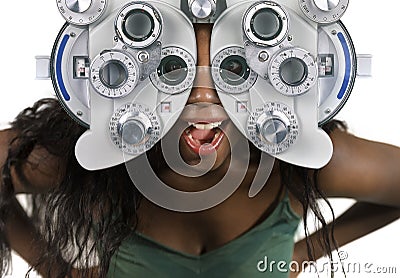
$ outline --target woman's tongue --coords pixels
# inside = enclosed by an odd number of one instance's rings
[[[207,142],[210,143],[214,137],[216,132],[215,131],[214,129],[203,129],[191,128],[190,131],[191,136],[192,134],[192,138],[200,142],[198,143],[202,144]]]

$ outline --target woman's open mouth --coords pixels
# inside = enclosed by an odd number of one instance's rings
[[[224,124],[229,118],[222,106],[211,103],[200,102],[200,103],[189,104],[184,109],[180,119],[186,123],[188,127],[183,131],[182,137],[190,149],[195,153],[205,155],[212,153],[218,150],[225,136],[223,130]]]
[[[188,122],[189,126],[190,127],[186,128],[183,134],[183,138],[192,151],[198,154],[202,154],[206,155],[216,151],[219,147],[225,135],[223,131],[219,127],[222,125],[223,121],[219,121],[215,122],[200,122],[194,123]]]

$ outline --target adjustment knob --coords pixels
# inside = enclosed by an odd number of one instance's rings
[[[92,3],[92,0],[66,0],[66,5],[70,11],[77,13],[83,13],[87,11],[90,7]]]
[[[138,155],[143,153],[153,147],[160,138],[161,134],[161,128],[157,114],[151,112],[147,106],[136,103],[129,103],[116,110],[111,118],[109,128],[112,141],[117,147],[125,153],[133,155]]]
[[[275,117],[267,120],[263,123],[262,124],[260,128],[260,134],[264,140],[265,140],[269,143],[274,144],[279,144],[285,140],[289,132],[288,127],[284,120],[279,117]]]
[[[192,0],[189,6],[192,14],[195,18],[200,19],[206,19],[210,17],[215,13],[216,7],[214,0]]]
[[[103,52],[94,59],[91,65],[90,76],[90,81],[96,92],[105,97],[112,98],[121,98],[126,96],[134,90],[138,82],[139,74],[139,68],[135,59],[126,53],[118,50],[109,50]]]
[[[349,4],[349,0],[299,0],[299,5],[302,11],[306,17],[313,21],[317,23],[324,24],[330,24],[338,21],[342,17],[346,10]]]
[[[300,95],[306,92],[316,84],[318,73],[317,65],[313,56],[303,49],[295,47],[296,48],[289,48],[282,51],[273,57],[269,67],[268,76],[271,83],[276,90],[282,94],[288,96],[295,96]]]
[[[118,132],[123,142],[126,142],[127,144],[134,145],[138,144],[144,140],[145,138],[146,133],[144,125],[141,121],[134,118],[130,118],[132,119],[128,119],[123,123],[118,126]]]
[[[101,18],[106,9],[108,0],[56,0],[59,11],[64,18],[68,23],[81,26],[86,25],[93,23]]]
[[[273,155],[283,152],[289,148],[296,141],[298,134],[298,125],[297,118],[292,109],[283,103],[273,102],[264,103],[264,106],[256,109],[256,111],[252,113],[248,119],[247,128],[248,137],[253,144],[261,150]]]
[[[242,27],[245,36],[252,42],[258,45],[269,46],[275,46],[281,43],[287,36],[289,28],[289,18],[284,8],[276,3],[268,1],[263,1],[261,2],[256,2],[247,9],[243,17]]]

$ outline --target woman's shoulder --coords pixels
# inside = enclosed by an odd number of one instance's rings
[[[377,202],[390,205],[391,204],[396,205],[395,198],[391,199],[390,195],[400,195],[400,187],[398,186],[400,181],[400,149],[396,146],[360,138],[340,128],[336,128],[330,134],[334,146],[332,159],[326,166],[320,170],[318,181],[321,187],[329,197],[345,197],[354,198],[361,201]]]

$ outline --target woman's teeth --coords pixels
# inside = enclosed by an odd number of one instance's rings
[[[207,124],[201,123],[192,123],[188,122],[189,126],[192,126],[196,128],[196,129],[205,130],[210,130],[219,127],[222,123],[222,121],[218,121],[220,122],[206,123]]]

